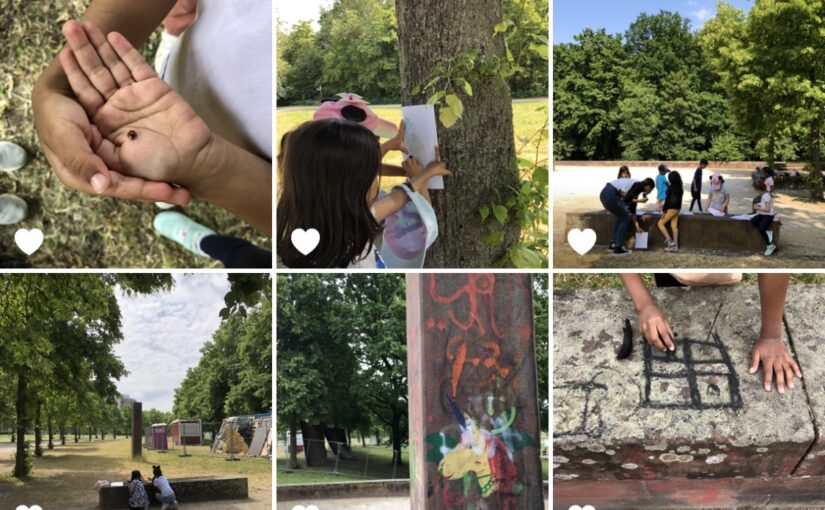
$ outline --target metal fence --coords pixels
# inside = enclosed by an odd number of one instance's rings
[[[384,445],[356,443],[350,446],[345,443],[313,439],[304,439],[298,447],[297,458],[299,467],[296,471],[290,468],[289,457],[289,445],[283,437],[278,439],[277,457],[277,469],[279,474],[298,473],[317,473],[333,475],[348,479],[386,479],[409,478],[409,473],[407,452],[406,448],[402,449],[401,457],[402,465],[392,465],[392,451],[390,447]],[[313,462],[307,459],[306,449],[312,449],[319,453],[318,458]]]

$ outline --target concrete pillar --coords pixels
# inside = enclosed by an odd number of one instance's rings
[[[411,500],[413,510],[470,508],[543,510],[540,438],[532,306],[531,277],[524,274],[442,274],[411,274],[407,276],[407,319]]]
[[[133,402],[132,407],[132,457],[135,458],[140,457],[142,454],[143,428],[142,427],[142,402]]]

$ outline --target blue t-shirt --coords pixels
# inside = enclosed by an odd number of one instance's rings
[[[693,180],[693,186],[691,190],[692,194],[696,195],[701,193],[702,187],[702,174],[703,170],[701,166],[696,169]],[[695,191],[692,189],[695,188]]]
[[[657,200],[664,200],[669,186],[666,174],[659,174],[656,178],[655,183],[657,191]]]

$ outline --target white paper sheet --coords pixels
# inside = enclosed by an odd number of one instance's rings
[[[640,233],[635,233],[635,249],[648,249],[648,239],[649,235],[648,232],[644,232]]]
[[[425,167],[435,159],[435,147],[438,143],[436,120],[434,106],[430,105],[416,105],[402,107],[402,114],[405,124],[405,144],[409,155],[415,158]],[[428,189],[444,189],[442,176],[435,176],[428,181]]]
[[[709,208],[708,211],[711,214],[716,217],[721,217],[725,216],[725,213],[714,208]]]

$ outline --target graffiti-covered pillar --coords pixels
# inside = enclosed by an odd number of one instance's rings
[[[543,509],[535,348],[533,334],[531,276],[523,274],[442,274],[412,274],[407,276],[407,319],[411,500],[413,510],[486,508],[492,510]]]

